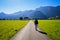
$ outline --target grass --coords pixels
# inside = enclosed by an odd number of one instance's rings
[[[60,20],[39,20],[39,24],[38,25],[41,30],[47,33],[49,37],[53,40],[60,40]]]
[[[0,40],[9,40],[13,35],[24,27],[28,22],[27,20],[0,20]]]

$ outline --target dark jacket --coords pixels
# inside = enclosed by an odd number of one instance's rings
[[[37,24],[38,24],[38,20],[35,20],[34,23]]]

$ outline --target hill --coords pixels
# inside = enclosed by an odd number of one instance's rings
[[[0,19],[19,19],[21,17],[27,17],[31,19],[37,18],[42,19],[46,19],[52,17],[58,17],[60,20],[60,6],[52,7],[54,6],[44,6],[46,7],[41,7],[37,8],[34,10],[29,10],[16,12],[12,14],[6,14],[3,12],[0,13]]]

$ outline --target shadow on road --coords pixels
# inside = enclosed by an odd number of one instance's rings
[[[44,32],[37,30],[38,32],[46,35],[48,34],[45,32]]]
[[[38,28],[38,19],[35,19],[34,23],[35,25],[35,30],[39,32],[40,33],[47,35],[47,33],[45,32],[40,31],[36,28]]]

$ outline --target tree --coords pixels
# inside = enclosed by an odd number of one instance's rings
[[[6,20],[4,17],[2,20]]]
[[[28,17],[24,17],[25,20],[29,20],[31,18]]]
[[[50,20],[54,20],[56,18],[52,17],[47,18]]]
[[[20,17],[20,20],[23,20],[23,17]]]
[[[57,15],[55,19],[59,19],[59,15],[58,17]]]
[[[0,20],[1,20],[1,19],[0,18]]]

